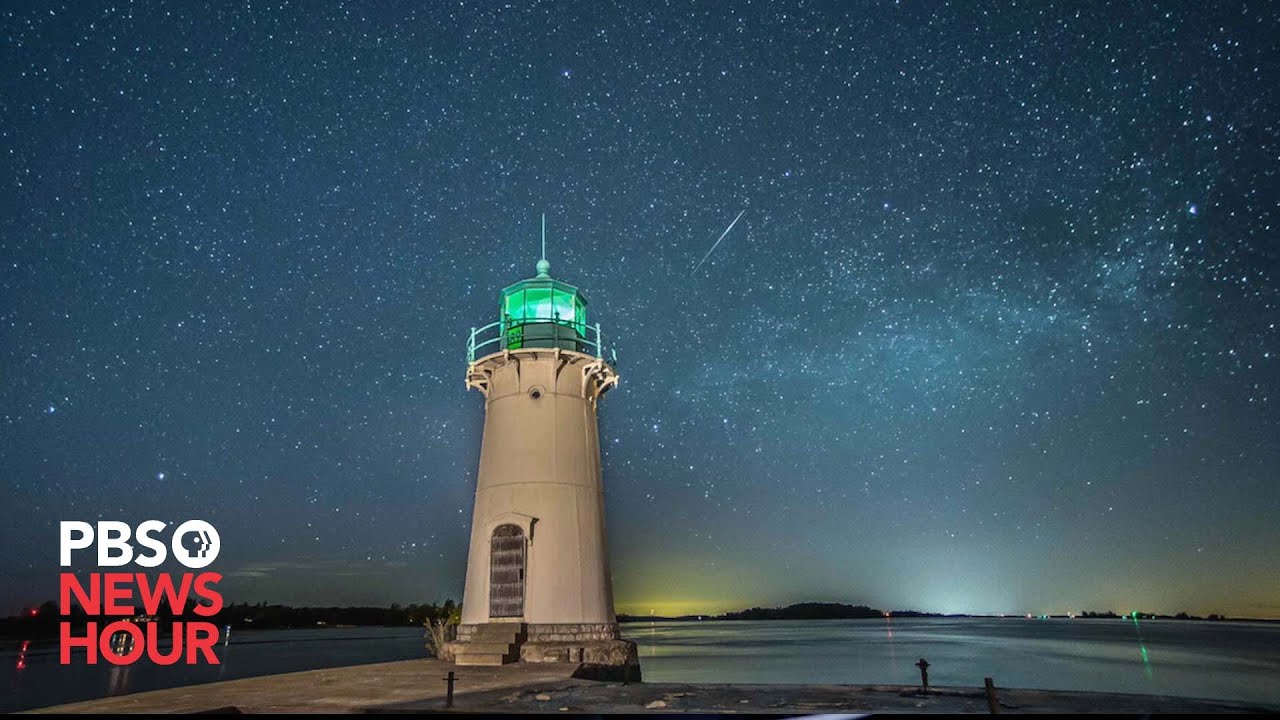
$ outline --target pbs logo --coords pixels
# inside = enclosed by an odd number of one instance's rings
[[[201,520],[187,520],[174,531],[172,548],[176,559],[184,566],[194,569],[204,568],[215,560],[220,550],[220,538],[216,529],[208,522]]]
[[[177,561],[187,568],[200,569],[208,566],[218,557],[221,544],[218,532],[208,521],[192,519],[179,524],[173,531],[168,544],[156,537],[170,526],[166,522],[148,519],[137,526],[136,531],[127,523],[119,521],[97,521],[96,526],[82,521],[61,521],[60,526],[60,560],[63,567],[70,567],[73,552],[96,546],[98,567],[119,567],[133,562],[143,567],[157,567],[165,561],[170,550]],[[135,550],[135,543],[143,550]]]

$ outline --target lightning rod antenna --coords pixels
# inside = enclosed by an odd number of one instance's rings
[[[546,238],[545,213],[542,213],[542,250],[541,257],[536,266],[538,277],[543,278],[549,277],[550,264],[546,258]]]

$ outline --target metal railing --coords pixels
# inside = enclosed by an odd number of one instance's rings
[[[574,331],[577,336],[572,338],[564,337],[536,338],[527,342],[575,342],[580,350],[615,365],[617,361],[615,348],[603,346],[600,324],[575,323],[558,320],[527,319],[523,321],[509,321],[499,320],[479,328],[472,328],[467,343],[467,361],[470,365],[477,358],[504,350],[538,346],[526,344],[523,334],[517,337],[513,333],[531,325],[551,324]]]

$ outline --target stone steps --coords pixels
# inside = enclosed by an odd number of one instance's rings
[[[507,663],[507,656],[498,654],[463,654],[459,653],[455,658],[455,664],[459,666],[500,666]]]
[[[480,640],[474,640],[461,646],[458,652],[461,654],[471,655],[476,654],[496,654],[503,655],[508,654],[511,650],[512,642]]]
[[[524,625],[516,623],[488,623],[475,626],[468,635],[466,641],[459,644],[455,654],[456,665],[489,666],[501,665],[519,660],[519,648],[524,635]]]

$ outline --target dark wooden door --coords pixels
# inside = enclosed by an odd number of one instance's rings
[[[514,525],[503,525],[496,528],[491,540],[490,617],[522,617],[523,611],[525,564],[525,539],[522,529]]]

